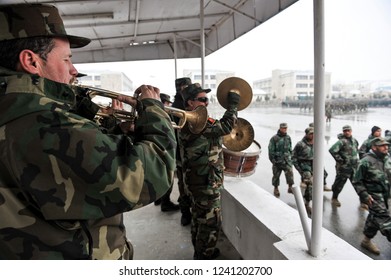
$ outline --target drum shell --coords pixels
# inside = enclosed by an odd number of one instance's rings
[[[231,151],[224,147],[223,148],[224,163],[225,167],[224,173],[226,176],[243,177],[252,175],[255,171],[256,165],[257,165],[257,161],[261,152],[261,147],[259,143],[254,140],[250,147],[244,151],[238,152]]]

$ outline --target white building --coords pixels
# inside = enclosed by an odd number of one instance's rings
[[[287,101],[311,99],[314,95],[314,76],[313,71],[285,70],[272,70],[272,77],[264,79],[257,80],[253,82],[253,90],[263,90],[268,97],[273,100],[283,101]],[[326,98],[330,98],[331,88],[331,73],[325,73],[325,92]]]
[[[212,90],[211,94],[215,96],[218,85],[224,80],[229,77],[231,77],[235,76],[235,72],[216,70],[205,70],[204,88],[208,88]],[[202,80],[202,76],[200,68],[196,70],[192,69],[187,69],[183,71],[184,77],[188,77],[192,79],[192,83],[200,83],[201,85]]]
[[[84,73],[88,75],[77,79],[81,85],[89,86],[102,89],[111,91],[123,94],[133,95],[133,83],[123,72],[103,71],[99,71],[92,73]],[[100,104],[104,105],[108,105],[112,100],[104,97],[94,97],[94,102]]]

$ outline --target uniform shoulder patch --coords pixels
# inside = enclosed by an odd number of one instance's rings
[[[210,117],[208,119],[208,123],[213,124],[217,121],[216,120]]]

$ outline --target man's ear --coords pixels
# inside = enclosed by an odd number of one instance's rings
[[[32,74],[39,74],[39,66],[38,55],[33,52],[33,51],[26,49],[24,51],[23,49],[19,55],[19,65],[22,71],[25,72]]]

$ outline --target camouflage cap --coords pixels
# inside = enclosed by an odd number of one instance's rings
[[[382,137],[376,137],[371,141],[371,145],[374,146],[376,146],[389,145],[390,143],[386,141],[386,139]]]
[[[186,77],[182,77],[184,78],[179,78],[175,80],[175,85],[177,93],[181,88],[180,88],[181,86],[190,85],[192,83],[190,78]]]
[[[352,130],[351,126],[350,125],[347,125],[343,126],[342,130],[344,131],[347,130]]]
[[[312,133],[313,135],[314,131],[314,128],[313,127],[309,127],[305,129],[305,134],[307,135]]]
[[[162,103],[167,102],[172,103],[172,101],[170,99],[170,95],[164,93],[160,93],[160,98]]]
[[[212,90],[210,89],[203,89],[199,83],[194,83],[196,84],[191,84],[187,86],[187,87],[183,89],[182,94],[185,104],[190,99],[195,98],[198,94],[202,92],[208,93]]]
[[[280,128],[287,128],[288,127],[287,123],[280,123]]]
[[[15,39],[37,37],[57,37],[68,38],[71,48],[75,48],[82,47],[88,44],[91,40],[87,38],[69,35],[66,33],[64,25],[57,8],[53,5],[41,4],[15,4],[11,5],[4,5],[0,6],[0,41],[6,41]]]

